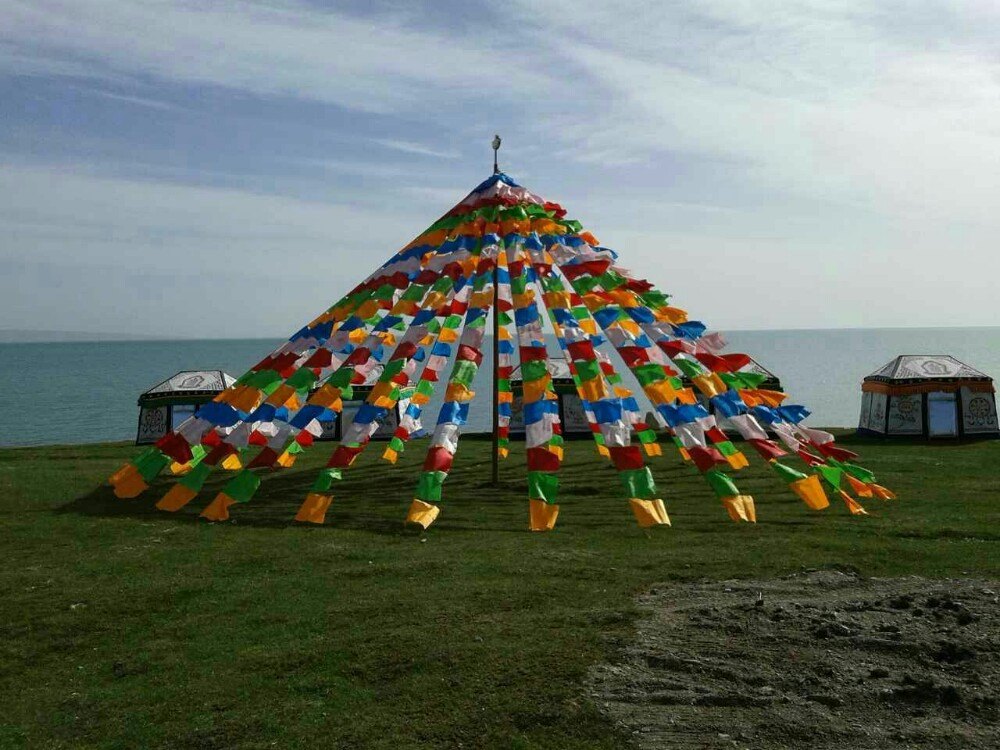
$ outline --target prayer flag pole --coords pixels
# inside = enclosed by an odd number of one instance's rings
[[[492,353],[493,361],[492,384],[492,450],[491,483],[495,488],[499,483],[499,441],[500,437],[499,416],[499,321],[498,272],[497,259],[495,259],[493,271],[493,330]],[[497,175],[500,171],[498,165],[498,151],[501,144],[501,139],[499,135],[495,135],[492,144],[494,155],[493,173]]]

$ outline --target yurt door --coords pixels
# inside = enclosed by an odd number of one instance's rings
[[[958,432],[956,393],[932,392],[928,394],[928,432],[931,437],[938,437],[957,436]]]

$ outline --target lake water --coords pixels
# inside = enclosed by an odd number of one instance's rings
[[[265,339],[234,340],[137,341],[0,344],[0,446],[91,442],[134,439],[138,414],[136,402],[139,394],[180,370],[221,369],[237,377],[279,344]],[[1000,380],[1000,327],[987,328],[879,329],[736,331],[727,333],[728,351],[748,353],[779,376],[791,402],[804,404],[813,411],[809,425],[856,427],[860,402],[860,380],[899,354],[949,354]],[[489,431],[489,377],[491,362],[488,352],[480,371],[482,399],[473,402],[468,431]],[[424,422],[433,425],[437,415],[432,402]]]

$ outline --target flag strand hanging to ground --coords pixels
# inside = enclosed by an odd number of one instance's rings
[[[547,314],[579,395],[599,454],[613,462],[635,518],[642,527],[670,524],[647,462],[661,455],[656,428],[642,419],[643,410],[603,347],[606,343],[635,377],[664,429],[686,462],[694,464],[733,521],[756,522],[755,499],[738,488],[733,475],[750,462],[722,428],[722,417],[811,510],[829,507],[824,484],[856,515],[866,514],[857,497],[895,498],[828,433],[802,424],[809,411],[786,402],[786,394],[761,388],[763,377],[742,371],[748,355],[724,353],[722,337],[671,304],[668,296],[617,263],[618,257],[555,203],[547,202],[498,172],[321,315],[308,324],[190,418],[115,473],[109,480],[119,498],[137,497],[165,469],[180,478],[156,506],[174,512],[193,500],[215,468],[237,472],[201,513],[210,520],[226,520],[233,505],[249,502],[261,484],[261,471],[290,467],[322,432],[321,422],[338,419],[355,386],[375,382],[299,509],[296,520],[321,524],[334,497],[334,486],[364,450],[386,414],[404,400],[408,403],[381,458],[393,464],[420,427],[423,410],[449,367],[444,396],[406,520],[427,527],[438,517],[444,489],[470,409],[482,403],[471,387],[481,363],[488,315],[499,315],[499,454],[508,454],[514,356],[520,365],[527,454],[529,529],[552,530],[558,515],[558,472],[564,452],[557,399],[548,367],[542,315]]]

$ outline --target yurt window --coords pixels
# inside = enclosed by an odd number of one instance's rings
[[[927,394],[928,404],[928,431],[930,436],[955,436],[958,432],[958,426],[956,402],[956,394],[952,392],[932,392]]]
[[[194,414],[197,405],[191,404],[174,404],[171,410],[171,429],[175,429],[183,422]]]
[[[560,398],[562,402],[563,410],[561,419],[563,428],[566,432],[587,432],[590,428],[581,398],[575,394],[561,394]],[[523,403],[521,418],[523,427]]]

